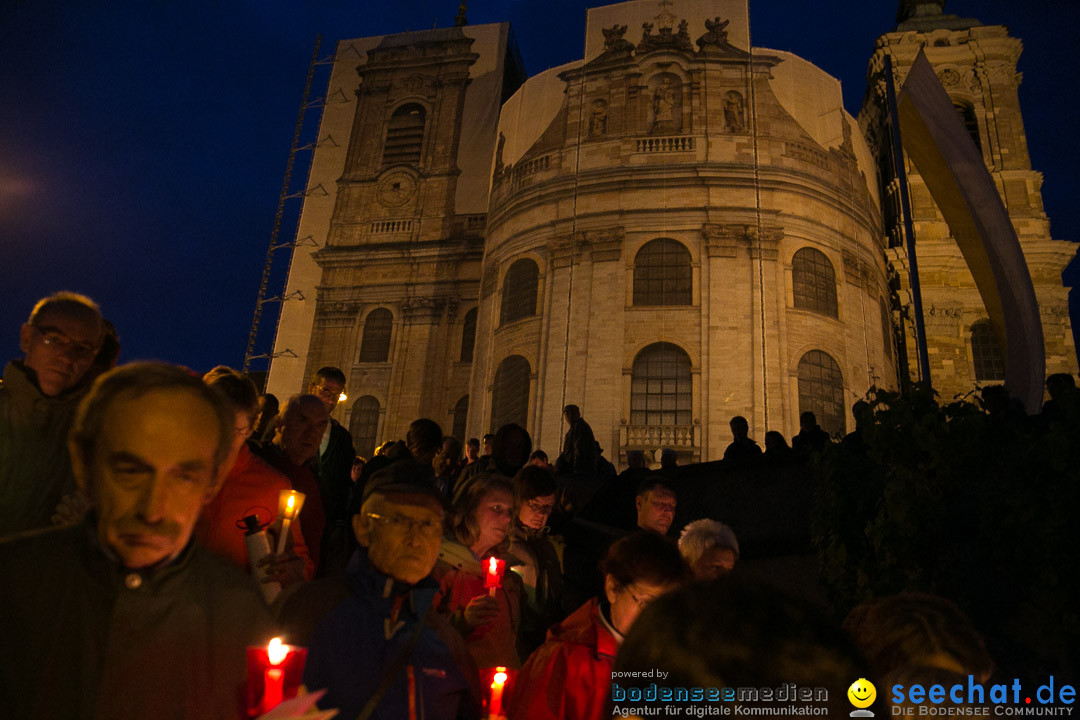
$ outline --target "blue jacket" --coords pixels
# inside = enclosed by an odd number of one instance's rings
[[[432,602],[438,586],[428,578],[411,587],[395,581],[372,568],[363,547],[352,556],[344,577],[327,578],[300,588],[282,606],[281,621],[290,642],[308,645],[308,654],[303,683],[310,689],[328,689],[319,706],[340,709],[340,718],[356,718],[381,683],[384,669],[390,666],[409,643],[418,622]],[[461,637],[432,612],[403,669],[396,674],[372,716],[372,720],[460,720],[480,717],[478,674]],[[396,622],[390,619],[397,605]]]

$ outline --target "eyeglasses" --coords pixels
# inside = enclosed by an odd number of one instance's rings
[[[50,326],[39,326],[33,323],[31,327],[41,335],[42,343],[53,350],[64,353],[78,362],[92,360],[97,354],[97,348],[84,343],[77,342],[68,337],[64,332],[57,328]]]
[[[554,504],[542,504],[535,500],[530,500],[526,502],[526,504],[532,512],[541,515],[550,515],[554,508]]]
[[[368,512],[367,516],[377,521],[386,527],[403,534],[415,531],[422,536],[429,539],[433,539],[442,535],[443,527],[442,523],[434,520],[417,520],[399,515],[384,515]]]

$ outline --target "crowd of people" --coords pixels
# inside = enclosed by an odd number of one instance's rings
[[[219,365],[203,375],[158,362],[118,365],[120,338],[90,298],[60,292],[37,303],[19,333],[23,358],[6,365],[0,391],[0,613],[9,628],[0,658],[0,691],[13,718],[224,718],[244,715],[245,647],[263,645],[274,635],[308,649],[303,684],[326,692],[319,703],[347,718],[479,718],[495,711],[512,719],[611,717],[612,672],[665,669],[669,686],[827,685],[839,700],[854,678],[972,673],[982,683],[994,669],[977,632],[948,601],[928,596],[887,597],[852,612],[843,630],[801,601],[739,578],[740,543],[723,518],[702,518],[675,528],[679,489],[671,474],[678,457],[665,450],[658,469],[648,469],[643,453],[629,453],[627,470],[617,475],[576,405],[563,409],[567,432],[553,464],[520,425],[508,424],[481,439],[448,438],[433,420],[420,418],[369,458],[358,457],[348,430],[331,417],[347,379],[337,367],[318,368],[303,391],[279,404],[236,370]],[[765,453],[813,453],[832,441],[807,412],[793,447],[767,433]],[[762,455],[744,418],[735,417],[725,461],[757,463]],[[300,516],[286,527],[277,511],[282,490],[304,493]],[[498,708],[492,706],[491,677],[501,667],[512,677]],[[255,560],[246,537],[266,531],[273,551]],[[864,408],[855,408],[858,424],[872,420]]]

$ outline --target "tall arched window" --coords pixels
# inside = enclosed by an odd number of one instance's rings
[[[531,368],[527,360],[520,356],[514,355],[506,358],[499,364],[495,374],[492,398],[491,432],[495,432],[501,426],[511,422],[527,428],[527,421]]]
[[[382,308],[378,308],[369,313],[365,322],[364,327],[359,358],[358,362],[386,362],[389,354],[393,317],[389,310]]]
[[[466,442],[466,431],[469,396],[465,394],[456,404],[453,411],[452,436],[457,439],[463,444]]]
[[[834,268],[824,253],[812,248],[803,248],[795,253],[792,261],[794,308],[808,310],[833,317],[838,317],[837,293]]]
[[[477,308],[473,308],[466,313],[463,325],[460,357],[459,362],[472,362],[476,331],[477,317]]]
[[[373,456],[377,436],[380,407],[378,400],[372,396],[363,396],[356,400],[353,406],[350,418],[349,428],[357,454],[369,459]]]
[[[536,263],[530,259],[519,259],[512,264],[507,272],[503,282],[502,293],[502,304],[500,325],[536,314],[539,269]]]
[[[891,361],[893,358],[893,335],[890,317],[884,298],[879,298],[880,316],[883,342],[885,355]]]
[[[420,163],[424,135],[426,114],[424,108],[417,104],[406,104],[396,109],[387,124],[386,137],[383,152],[383,165],[387,166],[401,163],[416,164]]]
[[[972,353],[976,382],[999,382],[1005,380],[1005,371],[1002,353],[991,324],[988,320],[980,320],[971,325],[971,337]]]
[[[825,352],[814,350],[806,353],[799,362],[798,373],[799,412],[813,411],[820,426],[832,435],[846,432],[844,404],[844,388],[841,370],[833,358]]]
[[[635,358],[632,369],[631,390],[631,425],[692,425],[692,379],[690,358],[680,347],[669,343],[655,343],[644,348]]]
[[[637,253],[634,263],[633,304],[643,306],[688,305],[692,303],[692,286],[691,255],[684,245],[674,240],[661,238],[646,243]]]

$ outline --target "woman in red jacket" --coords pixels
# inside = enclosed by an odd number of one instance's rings
[[[656,534],[641,532],[619,539],[609,549],[600,567],[605,579],[603,597],[594,598],[549,630],[546,642],[529,657],[517,677],[510,706],[510,717],[514,720],[591,720],[603,718],[611,688],[611,670],[619,644],[643,608],[655,598],[675,588],[689,577],[689,572],[675,545]]]

